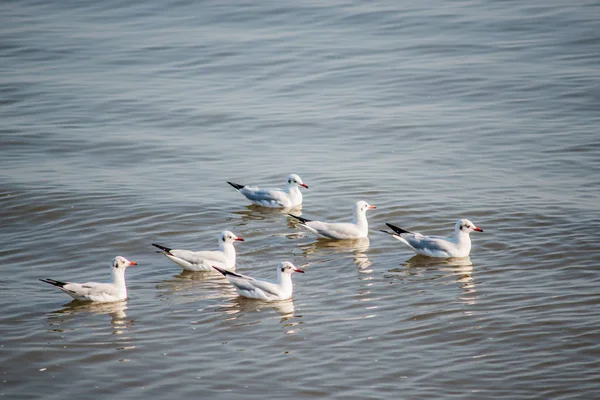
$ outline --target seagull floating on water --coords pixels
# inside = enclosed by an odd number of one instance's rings
[[[215,266],[212,267],[226,276],[235,288],[240,296],[255,299],[267,301],[278,301],[288,299],[292,297],[293,289],[291,274],[295,272],[304,273],[304,271],[296,267],[290,262],[285,261],[279,264],[277,268],[277,277],[275,282],[257,279],[247,276],[231,272]]]
[[[161,253],[181,267],[186,270],[198,272],[206,272],[213,271],[212,266],[215,265],[228,270],[234,270],[236,262],[236,251],[233,242],[245,240],[229,231],[222,231],[219,236],[219,250],[215,251],[196,251],[172,249],[158,244],[153,243],[152,245],[162,250]]]
[[[285,189],[262,189],[257,187],[242,185],[228,181],[227,183],[231,185],[253,203],[264,207],[275,208],[293,208],[301,205],[303,197],[299,187],[301,186],[308,189],[308,185],[304,184],[301,178],[295,174],[290,174],[287,179]]]
[[[353,208],[353,221],[349,223],[330,223],[311,220],[290,214],[290,216],[300,221],[299,225],[320,237],[342,240],[349,239],[358,239],[367,237],[368,233],[368,224],[366,216],[367,209],[368,210],[377,208],[364,201],[358,201]]]
[[[455,233],[454,237],[427,236],[419,233],[414,233],[403,229],[388,223],[385,224],[395,232],[381,231],[391,235],[398,240],[405,244],[418,254],[431,257],[446,258],[460,258],[469,256],[471,248],[470,231],[482,232],[484,231],[467,219],[460,219],[455,226]]]
[[[75,299],[81,301],[106,302],[114,302],[123,300],[127,298],[127,290],[125,280],[125,271],[128,266],[138,265],[137,263],[129,260],[121,256],[118,256],[113,259],[112,266],[112,283],[103,283],[91,282],[83,283],[63,282],[52,279],[40,279],[40,281],[54,285]]]

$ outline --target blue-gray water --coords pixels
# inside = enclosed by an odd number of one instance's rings
[[[57,398],[95,399],[102,395],[123,399],[401,398],[522,398],[600,398],[600,244],[600,56],[599,3],[594,1],[516,1],[326,2],[4,1],[0,5],[0,200],[1,242],[0,394],[10,399]],[[229,229],[247,240],[238,244],[238,272],[272,279],[277,262],[288,259],[308,272],[295,277],[294,300],[277,305],[239,299],[224,279],[212,274],[188,274],[153,250],[151,242],[197,250],[214,248],[222,229]],[[299,230],[281,213],[253,207],[224,181],[280,187],[289,172],[298,173],[306,183],[303,216],[324,220],[348,219],[353,202],[363,199],[378,207],[370,214],[370,241],[352,244],[319,241]],[[486,231],[474,235],[471,258],[462,262],[416,259],[403,245],[381,231],[386,222],[432,234],[449,234],[458,218],[469,218]],[[78,281],[108,279],[110,260],[120,254],[141,264],[127,271],[130,298],[125,304],[89,306],[71,303],[66,295],[36,279],[45,277]]]

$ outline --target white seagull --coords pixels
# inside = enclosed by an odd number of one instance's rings
[[[301,178],[295,174],[290,174],[287,179],[285,189],[263,189],[256,187],[237,184],[228,181],[227,183],[231,185],[253,203],[260,206],[272,208],[294,208],[301,205],[303,197],[299,187],[300,185],[308,190],[308,185],[304,184]]]
[[[291,274],[295,272],[304,273],[304,271],[296,267],[290,262],[285,261],[279,264],[277,268],[277,277],[275,282],[257,279],[225,270],[216,266],[214,268],[228,278],[235,288],[240,296],[255,299],[267,301],[278,301],[288,299],[292,297],[293,289]]]
[[[469,256],[471,248],[470,231],[482,232],[484,231],[467,219],[460,219],[455,226],[455,233],[454,237],[427,236],[419,233],[410,232],[388,223],[385,224],[395,232],[381,231],[391,235],[398,240],[405,244],[418,254],[432,257],[445,258],[461,258]]]
[[[113,259],[112,266],[112,283],[103,283],[91,282],[83,283],[63,282],[52,279],[40,279],[40,281],[56,286],[63,291],[75,299],[81,301],[106,302],[114,302],[123,300],[127,298],[127,290],[125,280],[125,271],[128,266],[138,265],[137,263],[129,260],[121,256],[118,256]]]
[[[212,266],[215,265],[228,270],[234,270],[236,262],[236,251],[233,242],[245,240],[229,231],[222,231],[219,236],[219,250],[215,251],[196,251],[172,249],[158,244],[151,244],[163,251],[157,252],[163,254],[185,270],[199,272],[208,272],[213,271]]]
[[[349,223],[330,223],[318,221],[314,221],[290,214],[290,216],[300,221],[299,225],[320,237],[343,240],[350,239],[358,239],[367,237],[368,233],[368,224],[366,216],[366,211],[372,209],[376,209],[376,207],[364,201],[358,201],[353,208],[353,221]]]

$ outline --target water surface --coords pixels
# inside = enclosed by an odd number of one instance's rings
[[[598,231],[600,195],[600,39],[597,2],[431,1],[421,2],[233,2],[83,2],[13,1],[0,4],[0,152],[1,288],[0,394],[12,399],[116,396],[120,398],[355,398],[594,398],[600,395]],[[274,304],[243,300],[216,274],[187,273],[154,251],[151,242],[195,250],[216,248],[218,233],[226,228],[247,239],[238,245],[238,272],[272,279],[278,262],[289,259],[308,273],[295,276],[295,294],[291,301]],[[310,219],[347,220],[354,202],[364,199],[378,208],[369,214],[370,239],[341,243],[317,240],[299,229],[282,212],[253,207],[224,181],[279,187],[292,171],[308,183],[302,215]],[[433,260],[417,256],[381,231],[387,222],[430,234],[450,234],[457,219],[469,218],[486,231],[473,236],[473,254],[465,260]],[[81,281],[108,279],[110,260],[118,254],[140,263],[127,271],[130,298],[123,303],[82,306],[37,278]]]

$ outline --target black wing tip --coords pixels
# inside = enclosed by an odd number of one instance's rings
[[[216,266],[212,266],[212,268],[219,272],[223,275],[225,276],[227,275],[227,271],[221,268]]]
[[[152,243],[152,245],[162,250],[167,253],[170,253],[172,249],[155,243]]]
[[[237,190],[239,190],[245,186],[246,185],[242,185],[228,181],[226,181],[226,182]]]
[[[59,287],[63,287],[68,283],[63,282],[48,278],[44,279],[39,279],[40,281]]]
[[[395,234],[409,233],[413,233],[412,232],[405,230],[389,223],[386,223],[387,226],[395,232]]]
[[[225,276],[230,275],[238,277],[240,277],[242,276],[231,271],[229,271],[220,267],[214,266],[212,266],[212,267],[223,275]]]
[[[298,216],[291,214],[289,214],[287,215],[296,219],[301,223],[304,224],[311,221],[311,220]]]

